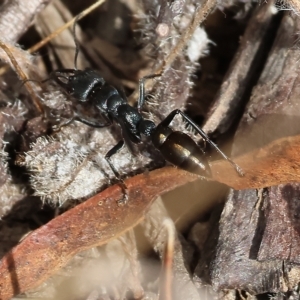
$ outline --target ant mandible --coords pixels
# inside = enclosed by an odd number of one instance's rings
[[[205,154],[196,142],[188,135],[180,131],[175,131],[169,127],[170,124],[176,115],[181,115],[186,122],[210,145],[226,160],[232,165],[240,176],[243,176],[242,169],[227,156],[226,156],[216,144],[210,140],[206,133],[189,117],[179,109],[173,110],[161,123],[156,126],[154,122],[146,119],[142,116],[141,111],[145,102],[145,80],[156,77],[161,75],[154,74],[144,77],[139,80],[139,95],[137,108],[129,105],[126,97],[115,87],[109,84],[94,70],[87,69],[83,70],[77,70],[78,43],[75,30],[76,22],[74,22],[73,33],[76,49],[74,61],[74,69],[60,69],[52,72],[50,76],[64,91],[80,104],[84,105],[86,104],[96,109],[101,115],[103,122],[97,121],[87,116],[76,114],[67,124],[74,120],[79,121],[87,125],[98,128],[110,126],[115,122],[121,127],[123,139],[116,144],[105,156],[106,160],[114,174],[121,184],[127,201],[126,187],[119,174],[112,162],[111,158],[123,148],[125,143],[128,145],[142,143],[141,135],[148,137],[161,154],[165,160],[178,167],[192,173],[202,176],[211,176],[211,171]]]

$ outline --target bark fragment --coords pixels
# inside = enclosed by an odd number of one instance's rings
[[[274,186],[260,190],[231,191],[221,216],[219,230],[217,227],[214,238],[219,237],[215,254],[202,259],[197,267],[198,276],[210,283],[217,289],[240,289],[245,290],[252,294],[257,294],[269,292],[285,292],[292,289],[298,281],[300,270],[295,263],[299,262],[296,252],[299,253],[298,195],[299,183]],[[266,157],[265,162],[276,153],[286,147],[296,150],[283,154],[268,165],[260,165],[261,170],[254,173],[248,172],[245,177],[252,176],[254,180],[266,171],[269,177],[285,181],[285,174],[290,173],[290,181],[299,181],[297,171],[299,159],[294,159],[298,148],[299,124],[299,82],[298,74],[300,57],[298,52],[293,47],[295,40],[295,33],[299,32],[300,26],[299,18],[285,13],[264,69],[250,99],[238,128],[235,139],[234,154],[244,153],[253,150],[253,158],[259,160],[260,154]],[[290,164],[291,169],[286,173],[286,164]],[[275,144],[280,141],[286,140],[280,146]],[[259,186],[264,187],[263,180]],[[269,144],[275,147],[264,147]],[[272,184],[277,184],[275,179]],[[207,263],[209,267],[205,270]]]

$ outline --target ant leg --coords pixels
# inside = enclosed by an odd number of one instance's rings
[[[240,176],[244,176],[244,173],[242,169],[224,153],[222,151],[215,143],[211,141],[211,140],[205,132],[189,117],[180,110],[178,109],[177,109],[173,111],[159,124],[167,128],[177,114],[180,114],[188,124],[190,124],[201,136],[206,142],[212,146],[215,150],[221,154],[223,158],[229,162],[235,169]]]
[[[123,140],[122,140],[120,141],[119,141],[117,145],[116,145],[110,150],[109,150],[105,156],[106,161],[107,161],[111,168],[114,174],[119,181],[120,177],[120,176],[118,172],[115,168],[113,164],[112,165],[111,157],[116,154],[123,148],[125,144]]]
[[[57,125],[52,126],[53,133],[54,132],[58,132],[62,129],[61,128],[66,126],[73,122],[76,119],[73,117],[69,119],[67,119],[59,124]]]
[[[137,107],[139,112],[140,112],[144,104],[145,100],[145,81],[148,79],[150,79],[161,76],[161,74],[152,74],[145,76],[140,79],[139,80],[139,92],[138,105]]]
[[[116,145],[110,150],[108,152],[105,156],[105,158],[110,167],[114,174],[117,179],[118,180],[123,192],[123,198],[117,202],[119,203],[118,204],[122,205],[127,203],[128,199],[127,187],[123,180],[120,178],[120,174],[118,172],[115,168],[111,160],[111,157],[115,154],[117,153],[124,147],[125,143],[122,139],[121,141],[119,141],[117,145]]]
[[[97,128],[101,128],[110,126],[112,123],[108,118],[106,123],[101,123],[96,121],[92,121],[88,119],[86,119],[80,116],[76,115],[74,116],[71,117],[71,118],[64,121],[57,125],[54,125],[53,128],[53,132],[58,132],[62,129],[61,128],[66,126],[70,124],[74,121],[78,121],[91,127]]]
[[[87,118],[82,117],[84,116],[77,116],[79,115],[72,117],[72,121],[76,120],[91,127],[97,128],[101,128],[110,126],[112,124],[111,120],[107,118],[107,122],[101,123],[102,122],[93,121]]]

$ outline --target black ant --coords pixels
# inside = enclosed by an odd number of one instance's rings
[[[121,127],[123,139],[116,144],[105,156],[105,158],[116,177],[122,185],[125,192],[126,188],[111,160],[111,157],[122,149],[125,143],[131,148],[130,145],[137,144],[142,142],[141,135],[148,137],[161,154],[165,160],[180,168],[192,173],[202,176],[211,176],[211,171],[205,154],[193,139],[188,135],[180,131],[175,131],[169,127],[170,124],[176,115],[180,114],[189,125],[200,134],[202,138],[218,152],[235,168],[239,175],[244,176],[241,168],[222,152],[215,143],[211,141],[205,132],[197,125],[184,113],[178,109],[173,111],[158,125],[142,116],[141,111],[145,102],[145,80],[153,77],[161,76],[156,74],[147,76],[139,80],[139,95],[137,108],[129,105],[126,97],[115,87],[107,83],[96,71],[88,69],[84,70],[78,70],[76,64],[78,53],[78,44],[75,33],[75,23],[74,25],[73,32],[76,49],[74,64],[74,69],[62,69],[52,72],[50,78],[60,85],[67,94],[71,95],[78,104],[87,105],[95,109],[101,116],[102,121],[96,120],[87,115],[77,114],[67,123],[76,120],[93,127],[99,128],[109,126],[114,122]]]

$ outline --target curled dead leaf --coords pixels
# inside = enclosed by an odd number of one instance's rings
[[[214,161],[211,166],[214,180],[225,184],[237,190],[255,188],[261,188],[291,182],[300,182],[300,155],[299,151],[300,143],[300,135],[295,135],[278,139],[260,148],[257,148],[247,153],[234,158],[234,160],[245,172],[245,177],[240,177],[230,165],[225,161]]]
[[[22,242],[3,257],[0,263],[0,299],[10,299],[12,296],[36,287],[69,261],[69,259],[77,253],[89,248],[106,243],[110,240],[117,237],[137,224],[143,217],[150,204],[161,194],[193,180],[197,179],[197,176],[174,168],[168,167],[130,178],[126,182],[129,194],[129,202],[125,205],[118,205],[117,201],[122,198],[122,191],[117,184],[100,193],[81,204],[54,219],[45,225],[36,230],[26,237]]]

